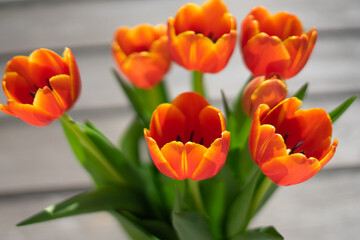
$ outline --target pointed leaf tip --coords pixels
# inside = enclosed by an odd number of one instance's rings
[[[354,96],[353,96],[346,100],[341,104],[333,110],[332,111],[328,113],[331,119],[332,123],[334,123],[348,108],[354,102],[357,97],[355,94]]]
[[[297,99],[303,100],[307,92],[308,86],[310,84],[306,83],[294,94],[294,97],[299,98]]]

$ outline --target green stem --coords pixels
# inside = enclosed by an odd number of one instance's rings
[[[201,213],[205,215],[206,215],[206,211],[204,206],[201,194],[199,186],[199,182],[194,180],[188,179],[188,183],[189,189],[195,204],[196,209]]]
[[[105,156],[100,152],[99,151],[97,147],[83,132],[72,118],[66,114],[64,114],[60,117],[60,121],[70,129],[72,130],[72,131],[80,141],[86,149],[88,149],[91,154],[97,159],[99,160],[99,161],[113,178],[115,181],[121,184],[124,184],[125,182],[124,180],[118,173],[109,163]]]
[[[203,73],[198,71],[193,71],[192,74],[192,78],[193,90],[206,98],[205,93],[203,78]]]
[[[250,207],[246,226],[250,223],[251,220],[257,212],[264,204],[269,198],[274,191],[275,190],[274,185],[276,186],[268,177],[264,176],[264,177],[257,189],[253,197],[252,203]]]
[[[156,107],[162,103],[164,103],[168,102],[168,95],[164,80],[163,82],[162,80],[161,82],[152,88],[150,89],[142,89],[135,87],[134,88],[138,97],[142,101],[142,105],[146,108],[149,115],[150,117],[156,108]]]

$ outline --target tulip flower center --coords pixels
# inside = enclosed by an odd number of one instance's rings
[[[25,103],[30,104],[32,104],[34,99],[36,95],[36,93],[39,88],[40,87],[38,87],[34,85],[35,91],[34,90],[30,90],[29,93],[32,99],[29,99],[31,100],[25,102]],[[46,86],[50,88],[51,91],[53,91],[53,89],[50,84],[49,79],[50,78],[46,78],[46,82],[47,84],[41,88],[44,88]]]
[[[193,142],[194,135],[194,130],[192,130],[189,137],[188,142]],[[181,137],[180,135],[177,135],[176,141],[181,142],[184,144],[186,144],[186,141],[184,142]],[[196,143],[201,144],[199,145],[203,145],[204,141],[204,137],[201,137],[199,141],[200,142],[195,142]]]
[[[299,151],[299,148],[305,143],[302,141],[298,141],[300,142],[297,142],[294,146],[290,148],[287,148],[287,151],[288,155],[295,154],[293,153],[298,153],[305,154],[304,150]],[[287,144],[287,139],[289,135],[288,131],[283,137],[284,141],[284,143],[285,143],[287,147],[290,147]]]
[[[216,43],[219,38],[220,37],[214,36],[216,35],[212,32],[209,32],[207,35],[198,30],[193,32],[195,32],[195,34],[202,34],[208,38],[214,42],[212,43]]]

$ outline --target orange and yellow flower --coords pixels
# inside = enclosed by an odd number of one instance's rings
[[[289,98],[278,104],[275,108],[271,109],[266,105],[260,105],[254,116],[249,137],[249,147],[251,155],[256,164],[261,168],[262,172],[278,185],[294,185],[306,181],[317,173],[334,156],[338,142],[336,138],[331,145],[332,125],[331,120],[328,114],[322,109],[297,110],[302,102],[296,98]]]
[[[256,77],[249,82],[245,89],[243,93],[242,100],[242,106],[245,113],[250,117],[252,117],[254,113],[257,109],[260,104],[267,104],[271,108],[275,107],[279,103],[286,98],[287,92],[287,88],[286,83],[282,80],[277,77],[279,76],[273,75],[268,77],[264,75]]]
[[[188,178],[195,180],[203,180],[214,176],[224,165],[229,147],[230,139],[230,134],[225,128],[225,118],[219,110],[209,105],[205,98],[198,94],[193,92],[188,92],[180,95],[170,103],[161,104],[154,112],[150,124],[150,130],[144,129],[144,133],[152,159],[159,171],[169,177],[180,180]]]
[[[265,74],[270,74],[274,73],[279,74],[285,79],[291,78],[295,75],[303,68],[310,56],[317,38],[317,30],[314,28],[303,34],[303,28],[301,22],[296,16],[286,12],[281,12],[271,15],[269,11],[263,7],[254,7],[242,23],[240,42],[244,60],[247,66],[254,76]]]
[[[167,28],[165,24],[161,24],[154,26],[147,24],[142,24],[133,28],[125,27],[121,27],[116,30],[114,37],[114,41],[112,45],[112,53],[115,60],[122,73],[126,76],[131,83],[137,87],[144,89],[149,89],[151,88],[161,81],[169,69],[171,61],[168,45]]]
[[[71,108],[77,99],[80,93],[81,85],[80,76],[76,61],[70,49],[65,47],[62,57],[51,51],[46,49],[38,49],[31,53],[29,57],[23,56],[16,56],[7,63],[2,83],[3,89],[8,99],[7,105],[0,104],[0,110],[8,114],[15,116],[32,125],[43,126],[50,124],[54,120],[62,116],[63,113]]]
[[[170,44],[170,52],[173,59],[180,65],[189,70],[194,70],[206,73],[216,73],[222,70],[227,64],[236,44],[236,19],[229,13],[227,8],[221,0],[209,0],[201,6],[190,3],[185,5],[179,9],[175,17],[168,20],[168,33]]]

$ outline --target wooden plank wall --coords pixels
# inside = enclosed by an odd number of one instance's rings
[[[157,24],[175,14],[178,8],[187,2],[183,0],[127,0],[112,1],[108,0],[27,0],[7,1],[1,0],[0,5],[0,69],[4,69],[7,61],[16,55],[27,55],[36,48],[45,47],[61,53],[66,45],[73,50],[81,72],[83,87],[81,98],[70,113],[76,120],[90,119],[115,142],[133,116],[126,99],[114,80],[110,70],[114,65],[110,52],[110,45],[115,28],[124,25],[132,26],[146,22]],[[0,233],[1,239],[17,240],[27,239],[98,239],[103,235],[108,239],[126,239],[110,216],[104,213],[83,216],[21,228],[13,227],[16,222],[46,206],[91,186],[88,176],[76,161],[69,148],[58,121],[45,128],[33,127],[4,114],[0,114]],[[360,189],[359,185],[360,157],[359,140],[360,105],[358,99],[348,112],[335,124],[333,136],[339,139],[339,148],[334,158],[322,173],[306,183],[293,187],[281,188],[264,210],[255,220],[254,226],[274,224],[289,239],[356,239],[359,234],[357,227],[360,222]],[[280,0],[256,0],[252,1],[224,0],[237,20],[239,26],[242,19],[253,6],[263,5],[273,12],[286,10],[297,15],[302,21],[306,30],[316,26],[320,35],[310,61],[299,75],[287,82],[291,93],[306,82],[310,82],[309,94],[303,107],[322,107],[329,111],[349,97],[360,92],[360,0],[300,0],[296,1]],[[233,98],[249,74],[243,64],[237,47],[226,69],[218,74],[205,76],[211,102],[220,107],[220,89],[224,90],[228,98]],[[189,89],[189,73],[173,63],[167,82],[173,96]],[[1,92],[0,102],[5,103],[5,97]]]

